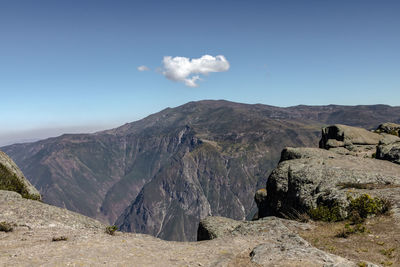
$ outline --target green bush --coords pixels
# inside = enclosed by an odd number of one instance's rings
[[[341,221],[345,219],[351,220],[352,224],[359,224],[363,222],[368,216],[375,215],[385,214],[389,213],[392,207],[392,203],[388,199],[373,198],[367,194],[364,194],[356,198],[348,197],[349,205],[347,208],[347,217],[344,217],[341,212],[343,208],[342,208],[336,203],[331,206],[319,205],[315,209],[311,209],[308,213],[313,220],[318,220],[320,221],[331,222]]]
[[[118,229],[119,228],[115,225],[111,225],[113,226],[107,226],[105,232],[110,235],[114,235],[115,233]]]
[[[334,222],[338,221],[343,220],[343,218],[341,214],[339,205],[337,204],[336,204],[331,207],[321,205],[314,209],[311,209],[309,212],[310,217],[314,220],[318,220],[328,222]]]
[[[364,194],[354,199],[351,197],[349,197],[350,203],[348,208],[349,214],[348,219],[356,223],[365,220],[368,216],[388,213],[391,208],[391,205],[390,201],[379,199],[381,198],[373,198],[367,194]]]
[[[342,229],[337,235],[336,233],[336,237],[346,238],[350,236],[351,234],[362,233],[366,232],[366,227],[361,224],[361,223],[353,225],[346,223],[344,229]]]

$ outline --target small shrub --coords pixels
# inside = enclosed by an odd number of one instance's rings
[[[382,198],[380,199],[381,203],[381,214],[386,215],[390,214],[390,213],[392,209],[393,205],[392,201],[386,198]]]
[[[356,224],[352,226],[350,224],[346,224],[344,228],[340,232],[336,234],[336,237],[345,238],[349,237],[352,234],[360,233],[364,233],[366,231],[366,227],[361,224]]]
[[[115,225],[111,225],[113,226],[107,226],[105,232],[110,235],[114,235],[115,233],[118,229],[119,228]]]
[[[13,230],[13,225],[10,223],[3,221],[4,222],[0,222],[0,231],[5,232],[12,232]]]
[[[376,158],[376,152],[374,152],[371,156],[372,158]]]
[[[393,253],[395,249],[396,248],[391,248],[387,249],[384,249],[380,250],[381,254],[389,258],[393,258],[394,257]]]
[[[311,209],[309,212],[310,217],[314,220],[318,220],[328,222],[334,222],[338,221],[343,220],[340,210],[340,208],[338,204],[336,204],[331,207],[326,207],[328,206],[321,205],[314,209]]]
[[[359,262],[358,265],[360,267],[367,267],[367,263],[363,262]]]
[[[301,212],[293,208],[289,210],[285,210],[285,211],[280,213],[281,216],[286,219],[290,220],[294,220],[300,222],[309,222],[310,218],[310,215],[306,212]]]
[[[64,236],[60,236],[58,237],[53,237],[52,240],[53,242],[60,241],[67,241],[68,239],[68,237]]]
[[[359,223],[363,221],[371,215],[387,214],[391,209],[391,202],[385,199],[385,200],[378,198],[373,198],[367,194],[364,194],[354,199],[349,197],[350,203],[348,208],[349,214],[349,220],[354,222]]]

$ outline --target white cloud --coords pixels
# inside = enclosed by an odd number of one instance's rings
[[[185,57],[177,57],[165,56],[163,59],[163,67],[161,73],[167,78],[173,81],[184,82],[186,86],[193,87],[198,87],[197,81],[202,80],[198,74],[207,75],[211,72],[221,72],[229,70],[230,64],[223,55],[219,55],[215,57],[210,55],[204,55],[203,57],[190,59]]]
[[[147,66],[143,65],[142,65],[137,68],[139,72],[140,71],[149,71],[150,70]]]

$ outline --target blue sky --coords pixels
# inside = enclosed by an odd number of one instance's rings
[[[167,107],[174,107],[190,101],[206,99],[225,99],[238,102],[267,104],[276,106],[342,104],[346,105],[367,104],[380,104],[400,105],[400,1],[339,0],[225,1],[158,1],[46,0],[1,0],[0,5],[0,72],[1,114],[0,145],[25,139],[41,138],[68,132],[88,132],[112,127],[138,119]],[[201,80],[196,82],[197,87],[188,87],[183,81],[167,79],[163,60],[166,56],[198,59],[205,55],[222,56],[229,62],[229,68],[216,72],[191,72],[192,77],[199,74]],[[138,66],[147,66],[150,71],[138,71]]]

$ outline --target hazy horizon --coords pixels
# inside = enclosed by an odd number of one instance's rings
[[[17,130],[9,132],[4,131],[0,132],[0,147],[14,144],[19,143],[24,143],[33,142],[46,139],[48,138],[60,136],[64,134],[88,134],[111,129],[121,126],[126,123],[131,123],[142,119],[152,114],[157,113],[155,112],[142,117],[123,122],[122,120],[117,121],[112,124],[100,124],[78,125],[61,125],[57,127],[41,127],[24,130]],[[243,103],[246,104],[258,104],[269,105],[268,103]],[[218,100],[229,101],[224,99],[203,99],[206,100]],[[175,108],[173,107],[166,107],[156,111],[158,112],[166,108]],[[290,106],[276,106],[281,108],[292,107]],[[378,104],[370,104],[373,105],[388,105],[386,104],[376,103]],[[324,105],[306,105],[309,106],[326,106]],[[330,105],[339,105],[337,104],[327,104]],[[179,106],[187,103],[183,103],[177,106]],[[356,106],[354,105],[346,105],[349,106]],[[305,105],[303,104],[297,104],[300,105]]]

